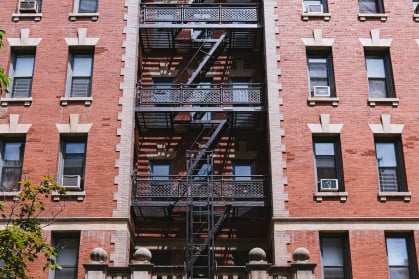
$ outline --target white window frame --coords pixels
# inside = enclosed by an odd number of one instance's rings
[[[94,57],[93,50],[85,51],[71,50],[69,54],[68,69],[66,89],[66,93],[65,96],[71,98],[90,98],[92,95],[93,70],[94,61]],[[91,66],[90,71],[90,75],[75,75],[74,72],[75,63],[75,59],[79,58],[91,58],[90,65]],[[73,96],[73,82],[74,78],[83,79],[88,79],[89,83],[86,96]]]
[[[12,60],[10,66],[10,72],[9,76],[10,80],[10,84],[8,89],[10,93],[10,97],[13,98],[30,98],[31,96],[33,78],[35,61],[35,52],[33,51],[23,52],[16,50],[18,51],[13,51],[12,56]],[[24,59],[26,58],[32,58],[32,67],[30,75],[19,75],[15,72],[17,72],[17,63],[19,59]],[[24,79],[28,80],[29,84],[27,92],[27,96],[16,96],[15,85],[15,81],[19,79]]]

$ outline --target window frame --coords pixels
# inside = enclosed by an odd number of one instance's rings
[[[392,265],[390,264],[388,239],[404,239],[405,241],[406,246],[407,262],[408,260],[407,265],[396,265],[393,267],[407,267],[409,271],[409,279],[413,279],[416,278],[417,269],[415,245],[414,242],[414,238],[411,232],[386,232],[385,235],[386,251],[388,271],[389,273],[389,278],[391,278],[390,276],[390,272]]]
[[[309,98],[323,98],[318,96],[314,96],[314,84],[312,87],[312,76],[310,73],[310,59],[326,59],[326,72],[327,86],[329,86],[330,94],[331,95],[325,98],[335,98],[336,94],[334,74],[333,61],[332,48],[322,49],[315,49],[309,48],[306,50],[307,70],[308,79],[309,87]]]
[[[77,278],[79,269],[78,269],[80,250],[80,242],[81,236],[80,232],[52,232],[52,242],[58,253],[56,259],[58,264],[59,264],[58,259],[60,252],[61,251],[65,249],[60,249],[59,245],[59,241],[66,240],[78,240],[78,243],[76,248],[76,252],[77,254],[75,260],[75,264],[71,266],[67,266],[61,265],[62,267],[61,269],[53,270],[50,271],[50,275],[49,278],[52,279],[56,279],[58,276],[55,274],[64,268],[72,268],[76,270],[73,274],[74,278]]]
[[[342,258],[343,266],[341,266],[344,277],[343,279],[348,279],[352,278],[351,271],[350,249],[349,245],[349,238],[347,233],[326,233],[320,232],[319,235],[320,254],[321,262],[321,266],[322,278],[327,279],[325,275],[325,268],[330,267],[325,264],[324,250],[325,246],[324,244],[325,240],[330,239],[339,240],[341,245],[339,246]]]
[[[81,2],[85,1],[83,0],[75,0],[74,5],[74,13],[81,14],[91,14],[98,13],[99,1],[100,0],[95,0],[96,4],[96,6],[94,10],[87,10],[85,11],[81,10]]]
[[[153,160],[149,161],[149,174],[151,179],[154,180],[170,180],[170,178],[172,171],[172,162],[167,160]],[[168,171],[167,175],[155,175],[154,172],[154,167],[156,166],[166,166],[168,167]]]
[[[236,160],[238,161],[233,161],[232,168],[232,170],[233,180],[238,181],[248,181],[252,180],[252,177],[255,173],[255,162],[253,161],[248,161]],[[238,166],[249,166],[250,168],[250,172],[248,175],[244,175],[236,176],[236,167]],[[248,179],[243,179],[246,178]]]
[[[17,182],[21,181],[23,166],[25,149],[26,139],[25,137],[3,137],[5,138],[0,138],[0,192],[17,192],[20,190],[20,186],[18,182],[16,186],[15,189],[8,190],[3,187],[4,180],[4,175],[3,173],[5,168],[12,168],[19,169],[19,178]],[[5,149],[8,144],[21,144],[20,151],[18,163],[21,166],[7,166],[7,164],[4,159],[5,153]],[[10,161],[17,161],[15,160],[7,160]]]
[[[307,7],[305,6],[307,5],[306,2],[316,2],[322,6],[322,11],[320,12],[319,13],[324,14],[329,12],[328,9],[328,5],[327,0],[303,0],[303,13],[307,13],[310,14],[314,13],[318,13],[319,12],[309,12]]]
[[[362,14],[383,14],[385,10],[383,0],[358,0],[358,5],[359,13]],[[362,2],[363,1],[375,4],[374,5],[375,10],[374,12],[362,11],[361,10],[360,2]]]
[[[36,55],[36,48],[28,48],[20,49],[12,48],[11,60],[9,73],[10,83],[8,90],[10,91],[10,98],[31,98],[32,94],[32,87],[34,75]],[[17,63],[19,58],[32,58],[32,64],[31,75],[16,75],[17,69]],[[30,83],[28,87],[26,96],[15,96],[15,91],[14,89],[15,85],[15,81],[18,79],[28,79]]]
[[[57,176],[59,182],[62,183],[63,181],[64,175],[80,175],[80,188],[81,192],[84,189],[85,175],[87,152],[87,146],[88,142],[87,135],[73,136],[63,136],[62,134],[60,141],[60,150],[59,171]],[[66,148],[67,144],[71,144],[72,143],[84,143],[84,153],[69,153],[70,154],[75,154],[79,155],[82,154],[83,158],[82,159],[81,174],[65,174],[65,163],[67,155]]]
[[[67,77],[66,93],[65,96],[71,98],[91,98],[92,96],[93,73],[94,63],[94,48],[90,48],[82,49],[74,48],[69,50],[68,72]],[[74,75],[75,68],[74,70],[76,58],[91,58],[90,65],[90,75]],[[73,80],[76,79],[84,80],[82,79],[88,80],[89,84],[87,89],[87,93],[85,96],[73,95]]]
[[[344,192],[345,190],[344,184],[343,165],[341,149],[340,137],[339,135],[331,136],[323,136],[315,135],[312,137],[313,145],[314,167],[315,174],[316,188],[316,192],[325,192],[321,191],[320,186],[321,179],[338,179],[338,192]],[[323,177],[319,177],[319,169],[318,165],[319,165],[317,156],[331,156],[329,155],[316,155],[316,143],[329,143],[333,144],[334,150],[333,158],[334,166],[336,176],[335,178]]]
[[[372,99],[379,98],[396,98],[393,77],[392,65],[391,61],[390,52],[388,48],[381,50],[374,50],[364,49],[366,70],[368,85],[368,97]],[[384,73],[384,78],[380,77],[376,77],[374,76],[370,77],[370,74],[367,67],[367,59],[379,59],[383,61]],[[386,88],[385,97],[372,97],[370,87],[370,80],[384,80]]]
[[[374,141],[375,152],[377,171],[379,190],[381,192],[406,192],[408,188],[407,185],[403,154],[402,141],[400,136],[394,137],[385,137],[375,136]],[[393,144],[394,148],[396,164],[395,169],[397,172],[396,177],[397,175],[397,191],[383,191],[380,175],[380,168],[378,160],[377,144],[381,143],[388,143]],[[385,166],[381,168],[390,168]]]

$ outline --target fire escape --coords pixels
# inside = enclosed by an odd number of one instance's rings
[[[170,49],[174,50],[185,49],[194,53],[178,72],[174,83],[165,89],[139,84],[136,108],[137,126],[141,132],[156,129],[169,129],[174,130],[187,127],[199,132],[186,152],[186,175],[167,181],[151,181],[134,177],[132,205],[136,216],[170,214],[177,208],[182,208],[185,213],[186,235],[186,256],[185,263],[187,278],[212,278],[216,275],[215,240],[226,220],[234,215],[238,215],[241,209],[257,206],[266,207],[266,181],[254,179],[253,184],[224,180],[214,175],[214,149],[225,132],[232,129],[253,129],[264,125],[265,114],[263,88],[262,84],[248,84],[244,87],[235,88],[221,83],[207,87],[199,86],[221,54],[227,50],[240,49],[260,49],[262,42],[260,4],[191,3],[187,4],[141,4],[140,31],[140,50]],[[223,116],[215,119],[207,115],[216,113]]]

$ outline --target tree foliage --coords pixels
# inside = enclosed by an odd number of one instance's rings
[[[5,92],[8,93],[7,88],[9,85],[10,81],[8,77],[5,73],[5,72],[4,68],[0,67],[0,97],[4,91]],[[4,39],[6,33],[4,30],[0,29],[0,49],[1,49],[5,46]]]
[[[35,184],[27,179],[20,182],[21,189],[16,200],[10,203],[0,203],[0,209],[5,227],[0,232],[0,257],[3,266],[0,270],[0,278],[20,278],[24,279],[28,278],[28,263],[35,261],[41,254],[45,259],[44,269],[56,269],[58,266],[54,259],[57,254],[55,247],[45,240],[42,235],[41,215],[45,210],[43,199],[48,197],[51,191],[56,191],[60,194],[64,194],[64,190],[63,186],[59,185],[52,176],[44,176],[39,184]],[[54,218],[59,212],[53,212],[49,218],[42,217],[52,223]]]

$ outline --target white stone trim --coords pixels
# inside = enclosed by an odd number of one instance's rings
[[[7,38],[8,44],[9,42],[10,47],[16,47],[31,46],[35,47],[39,45],[42,39],[43,38],[31,38],[29,37],[30,33],[30,29],[28,28],[22,28],[20,31],[20,38]]]
[[[388,48],[390,47],[392,42],[392,38],[386,39],[381,39],[380,36],[380,29],[371,29],[370,35],[371,33],[371,38],[359,38],[359,39],[361,43],[364,48],[373,47],[377,47]]]
[[[369,124],[370,130],[371,128],[372,133],[377,134],[402,134],[403,128],[404,128],[404,124],[392,124],[391,121],[391,115],[389,114],[381,114],[381,123],[379,124]]]
[[[69,124],[56,124],[57,130],[58,130],[60,134],[73,133],[88,133],[93,124],[89,123],[85,124],[79,124],[79,114],[70,114],[69,119]]]
[[[9,123],[7,124],[0,124],[0,134],[27,134],[32,124],[19,124],[19,114],[10,114],[9,119]]]
[[[332,47],[334,43],[335,38],[323,38],[321,29],[313,29],[313,38],[302,38],[302,40],[305,46],[308,47]]]
[[[87,28],[78,28],[78,34],[77,38],[65,38],[65,40],[68,46],[95,46],[99,40],[99,38],[93,37],[87,37]]]
[[[308,127],[313,134],[340,134],[343,127],[343,124],[330,124],[330,115],[328,114],[320,114],[320,124],[307,124]]]

